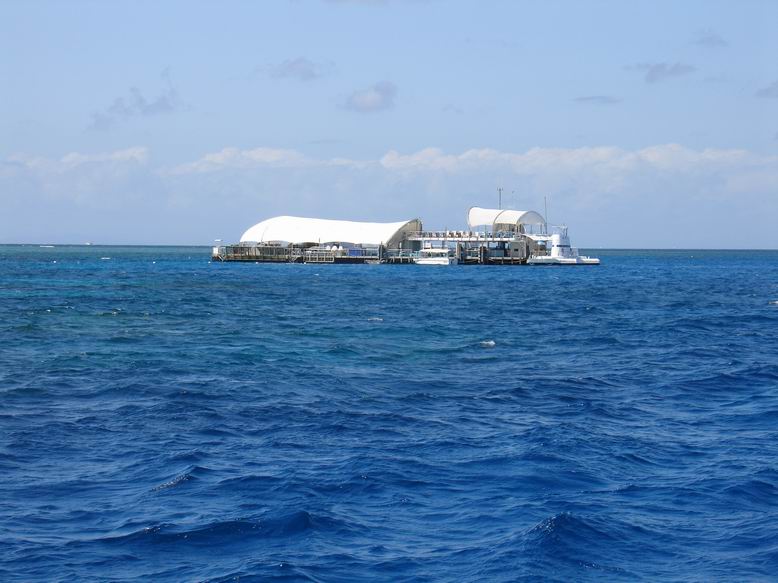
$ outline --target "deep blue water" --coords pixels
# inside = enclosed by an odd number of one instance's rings
[[[0,252],[0,579],[7,581],[135,580],[490,581],[773,580],[778,572],[778,252],[603,251],[601,267],[460,267],[210,264],[206,248],[156,248],[4,246]]]

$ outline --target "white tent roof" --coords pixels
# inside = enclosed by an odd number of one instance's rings
[[[261,222],[248,229],[241,237],[241,242],[327,243],[347,243],[373,245],[386,244],[402,230],[414,221],[408,221],[388,223],[373,223],[332,220],[287,216],[279,216]]]
[[[532,224],[544,224],[545,220],[540,214],[534,211],[527,211],[504,209],[487,209],[479,207],[470,207],[468,214],[468,224],[471,229],[480,226],[487,226],[492,227],[496,224],[523,224],[527,225]]]

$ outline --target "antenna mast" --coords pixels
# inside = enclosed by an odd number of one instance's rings
[[[498,192],[498,209],[501,209],[501,201],[503,188],[501,187],[499,187],[497,188]]]
[[[547,198],[544,194],[544,203],[545,223],[545,229],[547,235],[548,233],[548,217],[547,202]]]

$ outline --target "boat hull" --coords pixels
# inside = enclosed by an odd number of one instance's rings
[[[445,266],[458,264],[458,259],[454,257],[423,257],[415,259],[414,263],[418,265],[440,265]]]
[[[599,265],[601,261],[597,258],[585,257],[558,257],[543,256],[539,257],[532,257],[527,260],[527,264],[532,265]]]

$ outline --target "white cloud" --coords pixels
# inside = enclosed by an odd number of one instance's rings
[[[331,4],[354,5],[371,6],[375,6],[395,4],[420,4],[430,1],[428,0],[327,0],[325,1]]]
[[[389,170],[393,170],[406,171],[410,170],[415,171],[437,170],[455,171],[462,161],[463,156],[448,155],[438,148],[427,148],[410,155],[403,155],[393,150],[384,155],[380,160],[380,165]]]
[[[268,73],[270,77],[277,79],[296,79],[302,81],[311,81],[328,75],[335,66],[331,63],[318,63],[304,57],[298,57],[293,59],[289,59],[277,64],[270,65],[260,68]]]
[[[61,164],[68,167],[73,167],[81,164],[99,162],[135,162],[141,164],[145,164],[148,159],[148,149],[144,147],[135,147],[107,153],[89,154],[84,154],[73,152],[66,155],[60,160]]]
[[[674,77],[678,77],[688,75],[696,71],[696,67],[691,65],[680,63],[670,63],[662,62],[660,63],[641,63],[626,68],[644,73],[644,80],[651,84],[663,81]]]
[[[170,170],[170,174],[185,174],[211,172],[227,169],[243,169],[261,167],[300,167],[309,163],[305,157],[295,150],[285,149],[265,148],[261,147],[248,150],[243,150],[229,146],[217,152],[207,154],[195,161],[177,166]]]
[[[48,172],[64,172],[85,164],[123,163],[146,164],[148,160],[148,149],[144,147],[134,147],[116,151],[87,154],[76,152],[69,153],[55,160],[39,157],[31,157],[20,155],[12,156],[9,160],[32,170],[42,170]]]
[[[225,170],[273,168],[298,168],[322,166],[364,166],[364,162],[342,158],[320,159],[310,158],[295,150],[290,149],[268,148],[262,147],[246,150],[229,147],[216,152],[206,154],[198,160],[176,166],[161,172],[173,175],[180,175],[215,172]]]
[[[698,31],[694,41],[694,44],[705,47],[712,48],[716,48],[727,47],[729,43],[719,34],[709,29]]]
[[[778,99],[778,79],[769,85],[760,89],[756,93],[756,97]]]
[[[93,130],[107,130],[114,126],[117,122],[126,121],[132,118],[155,116],[163,114],[170,114],[180,110],[184,107],[177,90],[173,83],[170,69],[166,68],[161,74],[165,87],[162,92],[148,99],[138,87],[131,87],[126,95],[116,97],[109,106],[92,114],[88,129]]]
[[[386,81],[381,81],[370,87],[363,90],[359,90],[352,93],[345,102],[345,107],[350,110],[364,113],[375,112],[392,108],[394,105],[397,89],[393,83]]]
[[[395,151],[388,152],[379,162],[384,168],[401,171],[434,171],[463,172],[492,169],[502,167],[518,175],[545,173],[561,174],[572,171],[593,170],[604,167],[613,172],[632,172],[647,167],[660,171],[695,171],[706,167],[715,168],[757,165],[778,162],[778,157],[761,157],[739,149],[716,149],[694,150],[675,144],[666,144],[632,151],[611,147],[551,148],[534,148],[522,153],[503,152],[491,149],[472,149],[457,155],[447,154],[436,148],[427,148],[412,154],[402,155]]]
[[[588,96],[584,96],[578,97],[574,99],[575,102],[583,104],[606,105],[614,105],[622,102],[624,100],[616,96],[605,95],[592,95]]]

